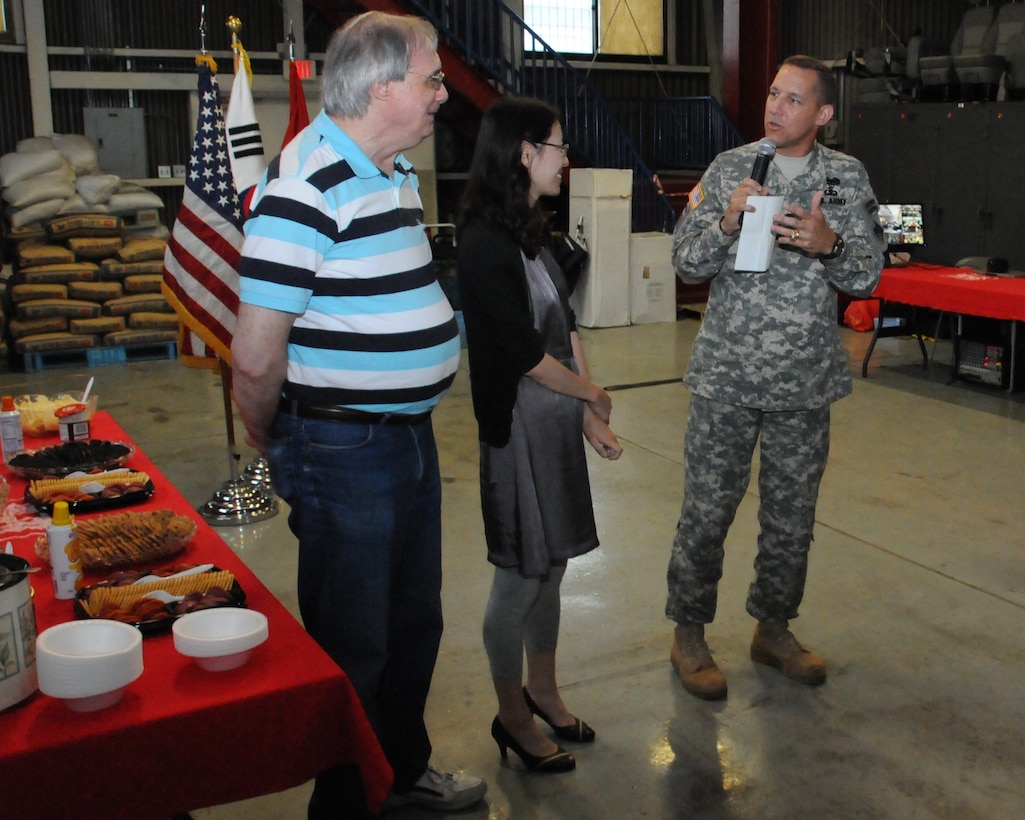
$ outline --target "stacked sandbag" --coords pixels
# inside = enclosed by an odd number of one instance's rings
[[[79,214],[53,217],[43,225],[43,236],[17,242],[8,295],[11,312],[8,327],[13,350],[21,355],[102,347],[156,344],[177,341],[178,318],[161,292],[163,258],[166,238],[126,236],[122,218],[112,214]]]
[[[166,238],[169,232],[159,217],[164,202],[155,193],[135,184],[125,182],[117,175],[103,172],[99,164],[98,150],[92,140],[84,135],[53,135],[48,137],[34,137],[20,141],[13,152],[0,156],[0,191],[4,204],[4,215],[9,238],[16,241],[39,235],[41,227],[54,217],[81,214],[109,214],[122,217],[123,235],[142,235]]]

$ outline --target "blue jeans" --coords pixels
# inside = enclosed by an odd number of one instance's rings
[[[436,445],[430,418],[416,425],[375,425],[304,419],[278,412],[267,454],[274,489],[290,506],[288,525],[299,541],[298,600],[305,628],[349,676],[395,774],[395,791],[407,790],[425,771],[432,751],[423,715],[443,627],[441,600],[441,485]],[[334,770],[318,777],[312,803],[334,804],[327,816],[340,816],[338,802],[348,802],[353,817],[363,793],[353,766],[343,773]]]

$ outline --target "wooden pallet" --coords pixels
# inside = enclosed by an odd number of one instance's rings
[[[32,372],[60,368],[100,366],[138,361],[172,359],[177,358],[177,343],[172,341],[146,344],[118,346],[106,346],[87,349],[39,352],[23,354],[23,368],[25,372]]]

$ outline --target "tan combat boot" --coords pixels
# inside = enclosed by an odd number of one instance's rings
[[[803,647],[789,630],[786,622],[775,622],[761,621],[756,628],[750,651],[751,658],[756,662],[780,669],[785,676],[797,682],[809,685],[820,685],[826,680],[826,667],[824,661],[812,651]]]
[[[686,691],[700,698],[708,700],[717,700],[727,698],[727,682],[712,657],[704,637],[704,625],[695,623],[681,623],[676,626],[670,655],[671,663]]]

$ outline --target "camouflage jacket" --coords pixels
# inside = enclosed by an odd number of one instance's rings
[[[862,298],[871,294],[880,279],[885,245],[877,217],[878,206],[864,166],[854,158],[816,143],[805,171],[789,183],[772,162],[765,182],[771,194],[810,209],[814,192],[824,190],[821,207],[828,225],[845,241],[846,249],[837,259],[825,260],[781,247],[774,248],[769,271],[758,273],[735,271],[737,235],[727,237],[718,226],[734,189],[750,175],[755,155],[754,143],[724,152],[713,161],[690,196],[688,204],[675,229],[672,256],[675,273],[688,284],[711,280],[708,303],[683,381],[694,393],[730,404],[772,411],[819,408],[852,392],[851,370],[839,336],[837,290]]]

